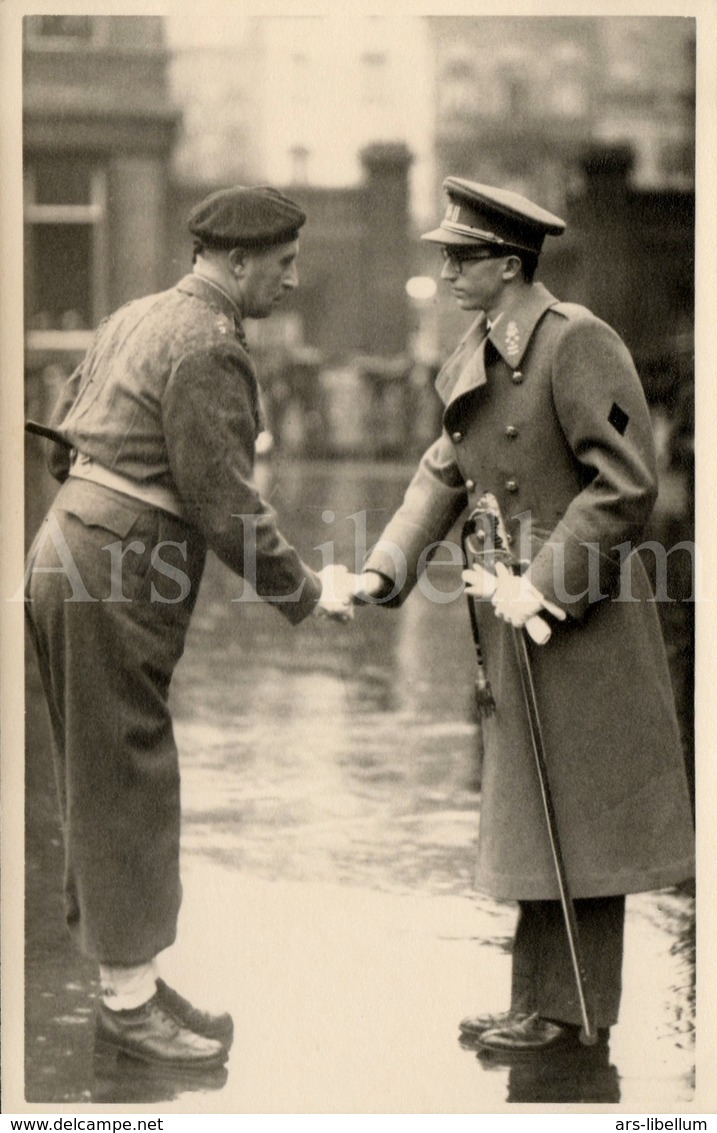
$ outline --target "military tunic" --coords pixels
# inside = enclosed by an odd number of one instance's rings
[[[274,514],[252,484],[255,438],[262,424],[256,375],[243,338],[238,310],[224,291],[193,273],[167,291],[128,303],[100,326],[89,352],[68,383],[52,423],[81,456],[118,475],[140,495],[158,492],[176,502],[179,516],[134,495],[73,476],[68,451],[53,447],[49,464],[62,486],[30,552],[26,610],[50,710],[65,847],[66,920],[84,951],[106,964],[129,966],[147,961],[174,941],[181,891],[179,876],[179,768],[168,705],[170,679],[183,651],[208,547],[292,622],[299,622],[313,610],[322,586],[280,532]]]
[[[533,284],[520,305],[495,320],[488,333],[481,315],[437,378],[437,389],[445,404],[443,433],[423,458],[400,507],[369,556],[366,566],[396,580],[399,602],[410,592],[429,546],[444,538],[485,490],[497,497],[515,549],[537,589],[568,612],[545,647],[530,646],[554,798],[569,882],[574,897],[604,897],[668,886],[694,874],[692,816],[665,652],[652,591],[640,555],[628,553],[639,541],[656,497],[656,480],[649,412],[629,352],[614,331],[581,306],[560,303],[540,284]],[[497,712],[484,723],[484,761],[477,875],[477,886],[498,899],[555,900],[558,893],[509,627],[485,604],[480,611],[481,639]]]

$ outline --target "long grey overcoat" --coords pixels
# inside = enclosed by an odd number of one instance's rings
[[[663,640],[651,588],[640,555],[628,552],[638,544],[656,496],[653,442],[647,405],[629,353],[616,333],[582,306],[560,303],[537,282],[487,330],[481,315],[438,375],[437,389],[445,405],[443,434],[424,456],[401,504],[366,563],[396,582],[399,602],[409,593],[426,561],[425,548],[445,537],[485,490],[497,496],[516,553],[528,563],[531,582],[569,614],[544,647],[530,645],[552,788],[569,883],[575,897],[625,894],[667,886],[693,876],[692,815]],[[484,659],[497,705],[494,715],[484,722],[484,761],[477,875],[477,887],[499,899],[556,899],[558,895],[510,630],[483,602],[479,614]]]

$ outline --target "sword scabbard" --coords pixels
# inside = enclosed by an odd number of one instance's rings
[[[477,609],[477,601],[472,595],[466,594],[477,668],[475,684],[476,705],[480,718],[491,716],[495,710],[495,701],[485,667],[483,658]],[[475,546],[473,542],[474,530],[471,515],[463,527],[462,540],[462,548],[466,567],[471,568],[477,561],[477,555]]]

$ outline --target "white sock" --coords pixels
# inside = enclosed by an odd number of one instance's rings
[[[114,1011],[134,1009],[147,1002],[156,993],[156,962],[154,958],[150,962],[132,967],[113,966],[100,964],[100,975],[101,995],[104,1005]]]

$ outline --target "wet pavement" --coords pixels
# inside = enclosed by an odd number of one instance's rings
[[[63,930],[60,894],[62,856],[39,681],[30,662],[27,694],[26,1101],[39,1104],[156,1106],[164,1112],[278,1113],[476,1113],[500,1111],[507,1103],[609,1105],[631,1112],[684,1112],[694,1094],[694,901],[688,892],[667,891],[628,898],[623,1008],[607,1049],[582,1049],[547,1063],[507,1066],[489,1062],[458,1042],[457,1022],[464,1014],[507,1007],[515,906],[483,898],[471,888],[480,803],[480,740],[472,699],[473,660],[464,600],[439,602],[416,591],[400,612],[363,608],[348,628],[313,620],[294,628],[261,603],[239,601],[243,583],[211,560],[183,660],[176,675],[171,696],[182,763],[184,896],[178,943],[161,958],[164,977],[202,1005],[233,1011],[237,1036],[227,1069],[206,1076],[173,1078],[94,1051],[92,1018],[96,971],[72,947]],[[317,546],[333,539],[337,558],[352,565],[364,508],[369,543],[401,497],[408,468],[284,464],[264,485],[289,535],[315,566],[321,565]],[[435,568],[434,585],[447,596],[459,585],[458,567]]]

